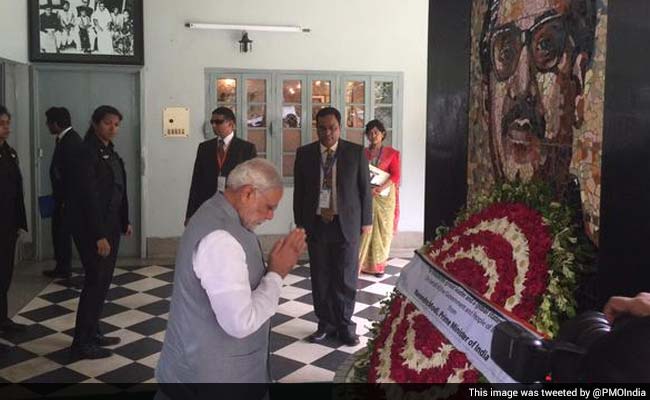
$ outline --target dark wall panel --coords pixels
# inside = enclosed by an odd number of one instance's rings
[[[442,224],[451,224],[459,208],[464,204],[466,195],[468,108],[470,52],[470,30],[471,0],[430,0],[429,5],[428,83],[427,102],[426,178],[425,203],[425,240],[432,239],[436,227]]]
[[[622,294],[633,295],[640,291],[650,291],[650,176],[650,2],[646,0],[609,0],[608,38],[603,145],[600,253],[600,272],[603,300],[611,294]]]

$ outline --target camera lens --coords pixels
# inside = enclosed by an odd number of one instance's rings
[[[594,311],[588,311],[569,321],[562,325],[558,335],[557,340],[566,341],[574,344],[585,349],[587,349],[597,340],[611,331],[611,326],[603,313]]]

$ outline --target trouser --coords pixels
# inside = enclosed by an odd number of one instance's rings
[[[345,334],[355,334],[356,325],[351,319],[354,310],[357,282],[358,248],[359,244],[358,239],[353,242],[346,241],[341,230],[338,217],[329,223],[323,223],[319,216],[314,225],[314,231],[308,240],[308,247],[310,262],[310,270],[312,285],[312,291],[315,313],[318,319],[318,329],[330,332],[336,331]]]
[[[17,240],[17,229],[13,230],[11,229],[7,230],[3,229],[0,233],[0,323],[8,319],[8,292],[13,274],[15,257],[15,251]]]
[[[106,257],[99,256],[97,252],[97,244],[95,240],[82,232],[73,234],[75,242],[78,249],[85,274],[84,284],[79,300],[73,344],[78,345],[92,344],[95,337],[99,332],[99,324],[105,300],[113,277],[120,239],[119,229],[114,229],[107,239],[111,247],[110,255]]]
[[[72,247],[72,235],[69,228],[70,224],[66,217],[63,203],[56,200],[54,213],[52,217],[52,235],[54,251],[54,255],[56,262],[56,271],[62,273],[70,273],[71,269]]]

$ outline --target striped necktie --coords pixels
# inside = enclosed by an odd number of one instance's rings
[[[322,188],[329,190],[330,194],[329,207],[325,208],[321,208],[321,217],[324,223],[328,223],[332,222],[334,217],[333,202],[333,193],[332,189],[333,185],[333,157],[334,153],[332,149],[327,149],[326,151],[327,155],[325,164],[327,167],[324,172]]]

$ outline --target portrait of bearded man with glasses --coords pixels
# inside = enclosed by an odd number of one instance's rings
[[[569,183],[574,130],[583,124],[585,79],[593,57],[597,17],[595,0],[488,0],[479,45],[479,52],[482,80],[484,125],[488,127],[490,156],[495,182],[538,179],[550,182],[559,197],[564,197]]]

